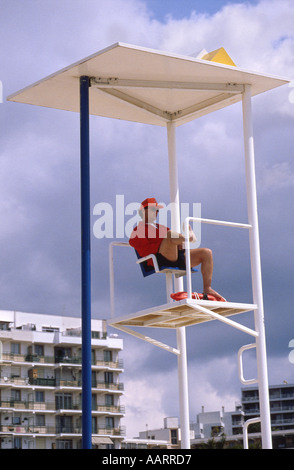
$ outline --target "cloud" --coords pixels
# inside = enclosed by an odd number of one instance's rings
[[[145,431],[147,424],[149,430],[163,428],[163,416],[179,416],[179,396],[176,358],[169,359],[169,353],[165,352],[159,354],[162,361],[157,367],[153,367],[156,355],[149,357],[148,350],[153,347],[137,340],[131,339],[125,338],[129,345],[125,352],[125,392],[124,403],[126,407],[126,416],[122,424],[126,426],[128,437],[136,437],[140,431]],[[241,402],[241,388],[246,387],[238,380],[237,349],[230,347],[233,353],[220,357],[212,353],[210,358],[203,359],[199,352],[197,356],[191,359],[188,353],[188,370],[189,408],[190,422],[195,422],[202,406],[206,412],[213,411],[220,411],[223,406],[226,412],[235,411],[235,406]],[[271,385],[280,384],[285,380],[290,383],[292,382],[294,369],[289,360],[290,349],[287,341],[284,345],[284,350],[282,355],[268,357],[269,382]],[[243,355],[243,375],[246,380],[256,379],[257,375],[256,355],[255,350],[248,350]],[[139,362],[138,357],[145,357],[145,362]],[[168,368],[164,367],[164,360],[169,362]],[[140,368],[144,371],[144,375],[140,376]]]
[[[144,376],[138,378],[135,373],[133,378],[128,376],[125,385],[125,396],[124,401],[126,408],[126,417],[123,423],[126,427],[128,437],[136,437],[140,431],[145,431],[148,424],[148,430],[162,428],[164,416],[179,416],[179,389],[177,367],[164,371],[145,369]],[[203,405],[206,411],[213,411],[220,410],[224,406],[227,411],[234,411],[236,402],[240,401],[241,391],[236,385],[236,364],[227,356],[226,358],[214,358],[204,363],[200,361],[188,364],[189,409],[191,422],[194,422]],[[133,352],[140,346],[132,344]]]
[[[126,428],[126,436],[130,438],[137,437],[140,431],[144,431],[147,429],[144,427],[148,425],[148,429],[158,429],[162,427],[163,422],[163,418],[166,414],[163,404],[163,395],[166,390],[166,381],[168,378],[165,373],[164,378],[164,383],[157,377],[148,376],[148,379],[139,378],[137,379],[130,379],[125,386],[126,419],[122,423]]]
[[[260,179],[261,185],[261,191],[269,191],[274,192],[280,189],[293,189],[294,185],[294,173],[291,167],[290,162],[287,161],[283,162],[274,164],[271,168],[267,168]]]
[[[293,15],[291,1],[263,0],[254,5],[246,2],[229,3],[223,6],[219,11],[212,15],[192,12],[189,18],[185,18],[181,20],[170,18],[164,26],[164,33],[161,44],[162,49],[185,54],[196,55],[204,48],[210,52],[222,46],[226,49],[238,66],[252,70],[279,74],[287,72],[289,63],[293,61],[293,36],[292,23]]]

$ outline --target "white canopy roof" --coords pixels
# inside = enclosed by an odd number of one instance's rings
[[[180,55],[120,43],[116,43],[29,86],[11,95],[6,99],[13,101],[64,110],[79,112],[79,77],[83,75],[91,77],[90,100],[90,114],[156,125],[165,126],[168,121],[172,121],[179,125],[241,100],[244,84],[252,84],[252,96],[256,95],[287,83],[288,80],[272,76],[247,71],[236,67]]]

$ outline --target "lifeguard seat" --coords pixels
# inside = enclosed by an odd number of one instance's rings
[[[135,250],[138,259],[136,263],[140,265],[141,270],[144,277],[157,273],[174,274],[176,278],[186,275],[186,270],[183,270],[177,267],[163,266],[159,267],[156,256],[153,254],[151,254],[141,258],[138,252]],[[153,266],[148,265],[147,260],[151,259],[153,263]],[[199,271],[194,268],[191,268],[191,273],[195,273]]]

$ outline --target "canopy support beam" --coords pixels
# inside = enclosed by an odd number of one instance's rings
[[[209,109],[213,110],[221,102],[229,102],[234,100],[236,96],[241,94],[244,90],[244,85],[226,84],[217,86],[217,84],[203,84],[199,83],[191,84],[187,83],[183,90],[204,91],[213,91],[220,92],[215,96],[210,98],[202,102],[184,109],[180,109],[174,112],[170,112],[162,110],[136,97],[130,95],[120,89],[127,88],[144,88],[143,86],[135,83],[144,81],[123,80],[109,79],[98,79],[92,78],[90,82],[94,84],[95,91],[107,94],[115,99],[122,101],[130,106],[139,108],[147,113],[159,117],[165,123],[173,121],[178,125],[187,118],[193,115],[194,118],[201,116],[205,110]],[[172,88],[180,89],[180,83],[177,83],[170,87],[166,86],[165,88]],[[104,80],[101,84],[97,85],[97,80]],[[128,85],[121,85],[121,83],[127,83],[132,82]],[[149,88],[156,88],[155,83],[152,87],[151,84]],[[163,85],[158,86],[158,88],[163,88]],[[147,87],[147,81],[145,87]]]
[[[165,123],[171,119],[171,114],[147,103],[139,99],[129,95],[119,90],[113,89],[100,88],[96,88],[96,90],[102,93],[106,93],[110,96],[126,103],[130,106],[139,108],[147,113],[152,114],[150,115],[155,115],[161,119]]]
[[[114,78],[91,77],[91,85],[98,88],[133,88],[166,89],[192,90],[201,92],[205,91],[235,93],[242,93],[244,90],[244,84],[226,83],[214,83],[171,81],[145,80],[124,79]]]
[[[219,103],[224,102],[222,103],[229,102],[234,102],[236,94],[230,93],[221,93],[202,102],[184,109],[179,110],[171,114],[171,119],[179,125],[185,122],[185,118],[189,118],[189,121],[192,115],[194,120],[195,119],[207,113],[207,109],[210,112],[217,110]]]

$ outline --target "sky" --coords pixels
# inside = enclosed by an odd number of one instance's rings
[[[203,49],[211,51],[223,46],[236,64],[241,68],[293,79],[294,51],[293,23],[294,19],[293,2],[289,0],[231,1],[203,1],[109,0],[105,2],[90,0],[0,0],[1,14],[0,78],[3,91],[3,101],[0,105],[0,244],[1,256],[0,309],[39,313],[80,316],[80,287],[79,116],[75,113],[7,102],[7,96],[54,72],[117,42],[123,42],[170,52],[195,56]],[[294,337],[293,311],[291,304],[293,286],[293,211],[294,189],[293,138],[294,110],[293,83],[255,97],[252,101],[255,145],[257,190],[269,376],[269,384],[294,383],[294,366],[289,360],[289,343]],[[241,105],[237,104],[177,128],[177,145],[181,201],[190,204],[201,203],[202,217],[247,223],[247,215]],[[122,197],[126,206],[152,196],[168,204],[169,196],[166,130],[157,127],[91,116],[91,208],[104,201],[115,207],[117,194]],[[241,395],[237,369],[237,352],[241,346],[252,341],[244,334],[215,321],[186,329],[191,422],[204,405],[206,411],[233,410]],[[174,355],[127,335],[118,333],[125,340],[123,353],[126,417],[123,421],[129,438],[142,430],[162,427],[164,416],[179,416],[177,363]],[[225,228],[202,226],[201,245],[211,247],[214,255],[214,271],[213,286],[229,300],[252,302],[248,240],[245,234]],[[117,313],[122,315],[166,302],[164,280],[155,276],[143,280],[135,263],[134,253],[118,247],[115,251],[115,288]],[[92,233],[92,314],[94,318],[110,318],[108,252],[109,238],[97,239]],[[255,372],[255,355],[248,351],[246,355],[245,376],[251,379]],[[153,335],[171,345],[176,345],[174,332],[156,331]],[[238,320],[252,327],[252,314],[243,314]],[[201,275],[193,279],[193,289],[201,291]],[[92,226],[97,220],[97,214],[92,214]]]

